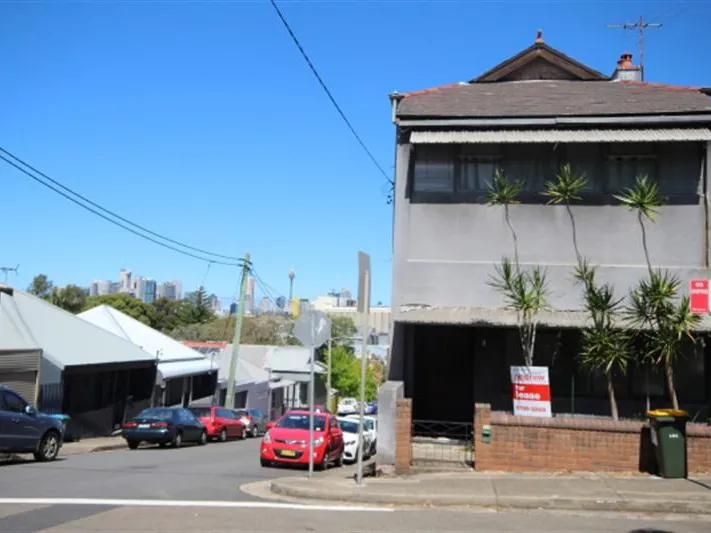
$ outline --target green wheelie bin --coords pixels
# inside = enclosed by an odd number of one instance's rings
[[[689,417],[687,411],[670,409],[657,409],[646,412],[650,420],[651,439],[655,452],[657,464],[658,475],[663,478],[687,478],[687,458],[686,423]]]

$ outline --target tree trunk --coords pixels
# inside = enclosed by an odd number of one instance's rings
[[[511,233],[513,241],[514,253],[514,263],[517,275],[520,275],[520,268],[518,248],[518,241],[516,232],[510,218],[509,205],[505,203],[504,207],[505,213],[505,219]]]
[[[576,256],[576,260],[579,267],[582,265],[582,258],[579,249],[578,244],[576,223],[570,204],[566,202],[566,208],[571,224],[572,238],[574,250]]]
[[[672,409],[679,409],[679,405],[674,383],[673,376],[673,369],[670,361],[665,361],[665,371],[670,400],[672,404]]]
[[[616,421],[619,420],[619,416],[617,403],[615,393],[612,374],[609,373],[606,375],[607,381],[608,394],[609,398],[612,418]]]
[[[642,213],[640,210],[638,213],[638,221],[640,225],[642,238],[642,243],[649,274],[650,276],[650,281],[653,274],[653,270],[650,258],[647,242],[646,228],[645,227]]]

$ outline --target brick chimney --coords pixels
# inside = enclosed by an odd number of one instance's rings
[[[615,70],[612,76],[613,81],[642,81],[642,68],[633,64],[632,59],[632,54],[628,52],[624,52],[619,59]]]

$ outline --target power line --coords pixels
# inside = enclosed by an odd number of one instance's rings
[[[162,247],[193,258],[210,263],[228,266],[242,266],[242,262],[228,262],[215,260],[194,254],[170,245],[153,238],[112,219],[99,211],[82,203],[68,194],[62,191],[58,188],[44,181],[0,153],[0,158],[4,161],[29,177],[33,180],[56,193],[75,204],[109,222],[137,236],[147,240]],[[187,246],[177,241],[171,241],[185,247]]]
[[[219,258],[236,261],[241,261],[240,257],[229,256],[213,253],[209,251],[188,245],[155,232],[145,227],[135,223],[102,206],[61,183],[39,170],[2,147],[0,147],[0,151],[28,169],[65,191],[78,198],[97,209],[137,229],[163,240],[190,250]],[[0,154],[0,158],[17,168],[29,176],[30,174]],[[41,184],[46,185],[34,176],[30,176]],[[55,188],[49,187],[57,192]],[[209,259],[204,260],[209,261]]]
[[[626,30],[638,30],[638,47],[639,61],[642,79],[644,82],[644,48],[645,30],[652,28],[662,28],[662,23],[647,23],[641,15],[635,23],[609,24],[607,28],[616,28]]]
[[[270,2],[291,38],[332,104],[362,148],[375,166],[389,183],[393,185],[393,181],[371,152],[353,126],[338,103],[319,73],[279,8],[275,0],[270,0]]]

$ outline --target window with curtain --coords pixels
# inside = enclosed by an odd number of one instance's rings
[[[415,150],[413,174],[413,192],[453,192],[454,188],[454,180],[455,168],[452,150],[447,146],[417,146]]]
[[[485,192],[492,181],[498,166],[496,158],[491,156],[470,156],[466,155],[461,157],[460,162],[460,173],[459,177],[458,190],[464,192]]]
[[[577,176],[585,177],[586,183],[583,189],[583,194],[600,194],[604,193],[604,175],[601,164],[603,160],[600,145],[592,143],[574,143],[565,146],[565,160],[560,165],[568,163]]]
[[[634,186],[638,177],[646,176],[651,180],[656,180],[656,157],[652,155],[613,155],[608,158],[608,178],[607,183],[608,193],[613,194],[619,194]]]

